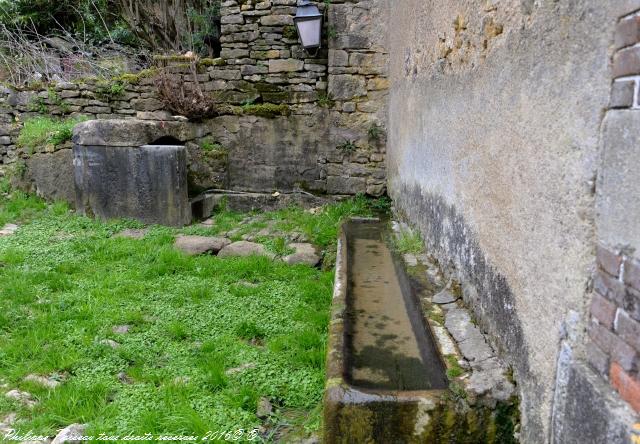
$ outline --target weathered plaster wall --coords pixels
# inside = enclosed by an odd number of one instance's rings
[[[389,15],[391,80],[388,153],[389,188],[400,210],[420,229],[439,259],[452,265],[466,284],[465,299],[473,306],[481,326],[490,332],[514,367],[522,399],[522,441],[534,443],[549,441],[557,358],[561,339],[570,329],[576,355],[582,354],[589,299],[587,291],[595,252],[594,195],[601,121],[608,103],[610,83],[609,57],[617,18],[622,15],[620,2],[583,1],[483,0],[406,0]]]

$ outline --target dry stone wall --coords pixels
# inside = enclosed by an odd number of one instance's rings
[[[186,59],[179,57],[159,57],[156,62],[173,75],[181,76],[186,89],[197,85],[218,103],[236,106],[231,114],[194,123],[198,128],[196,139],[187,141],[190,179],[193,190],[216,188],[261,192],[302,190],[339,195],[362,193],[377,196],[386,193],[386,133],[387,55],[380,26],[381,2],[373,0],[356,1],[334,0],[327,7],[320,1],[319,6],[325,13],[325,43],[317,54],[310,55],[300,46],[293,23],[297,0],[227,0],[222,3],[221,59],[199,61],[195,74]],[[166,121],[176,119],[159,98],[153,69],[138,75],[127,75],[107,82],[91,79],[70,83],[50,85],[34,90],[0,89],[0,166],[26,160],[34,154],[16,145],[16,141],[24,120],[41,115],[68,117],[81,116],[100,119],[140,119]],[[279,113],[260,112],[265,103],[279,105]],[[44,146],[38,151],[54,150]],[[212,145],[219,149],[207,151]]]

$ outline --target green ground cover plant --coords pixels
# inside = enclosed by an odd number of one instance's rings
[[[324,377],[325,351],[334,273],[302,265],[292,266],[263,257],[223,258],[212,256],[186,256],[172,247],[176,233],[201,232],[208,234],[250,229],[241,223],[248,216],[224,210],[215,215],[212,228],[192,227],[178,230],[154,225],[141,240],[113,236],[123,229],[141,227],[138,222],[119,220],[104,223],[76,215],[64,204],[47,205],[37,198],[18,192],[0,196],[0,225],[9,222],[21,225],[16,234],[0,238],[0,387],[0,393],[16,388],[31,393],[37,403],[31,408],[0,395],[0,419],[10,412],[18,413],[15,429],[50,435],[72,423],[88,424],[87,434],[205,434],[209,431],[264,428],[260,440],[288,442],[284,435],[305,435],[319,428]],[[315,214],[295,208],[265,214],[261,227],[266,221],[286,231],[301,231],[326,251],[334,248],[339,222],[348,215],[371,215],[372,205],[367,199],[358,198],[322,208]],[[267,397],[275,407],[269,418],[258,418],[255,410],[261,397]],[[56,388],[47,388],[24,378],[32,373],[61,381]],[[114,327],[128,325],[128,333],[114,333]]]
[[[17,140],[17,145],[22,148],[27,149],[29,153],[37,152],[47,145],[53,145],[54,148],[67,141],[71,140],[73,127],[78,123],[88,119],[86,118],[77,118],[57,119],[46,117],[37,117],[26,120]]]

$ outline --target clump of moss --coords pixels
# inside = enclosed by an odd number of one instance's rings
[[[205,138],[200,143],[200,147],[203,152],[209,157],[214,158],[225,158],[228,154],[228,149],[222,145],[216,142],[209,138]]]
[[[40,149],[49,145],[54,149],[65,142],[71,140],[73,127],[78,123],[82,121],[89,120],[85,117],[68,119],[54,119],[46,117],[38,117],[25,121],[16,143],[18,147],[25,149],[31,154],[40,150]]]
[[[155,77],[158,73],[158,68],[148,68],[141,71],[137,73],[126,73],[116,77],[111,80],[118,82],[117,81],[130,84],[135,85],[139,84],[142,79]]]
[[[450,355],[445,355],[445,359],[447,363],[447,369],[446,373],[449,379],[454,379],[460,376],[465,373],[464,369],[459,365],[457,357],[454,355],[448,354]]]
[[[249,115],[253,115],[261,117],[272,118],[278,116],[288,116],[290,113],[290,109],[288,105],[284,104],[263,103],[261,104],[247,104],[242,106],[243,114]]]
[[[283,37],[286,39],[293,40],[297,39],[298,35],[297,31],[295,26],[291,25],[285,25],[283,29]]]
[[[102,100],[109,102],[116,99],[120,97],[124,94],[125,88],[124,82],[117,80],[112,81],[103,81],[98,83],[95,91],[97,96]]]
[[[212,66],[222,66],[226,65],[226,61],[224,59],[220,58],[203,58],[198,61],[198,65],[207,67]]]

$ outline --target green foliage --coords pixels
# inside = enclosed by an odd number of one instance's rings
[[[326,93],[319,93],[317,102],[319,106],[327,108],[331,108],[335,105],[335,101],[332,98],[330,94]]]
[[[238,337],[246,340],[259,339],[263,339],[265,335],[263,331],[253,322],[249,321],[243,321],[236,327],[235,332]]]
[[[290,109],[288,105],[284,104],[279,104],[267,103],[257,104],[247,103],[242,106],[242,110],[244,114],[249,115],[253,115],[262,117],[271,118],[278,116],[286,116],[290,114]]]
[[[125,90],[125,82],[121,80],[112,80],[98,83],[96,89],[96,93],[99,98],[105,101],[109,102],[114,100],[120,97],[124,94]]]
[[[285,39],[294,40],[298,39],[298,35],[296,27],[293,25],[287,25],[285,26],[284,26],[282,34]]]
[[[383,133],[383,132],[382,128],[377,125],[376,123],[372,123],[368,130],[368,135],[370,139],[378,141],[381,137]]]
[[[124,228],[139,228],[139,222],[119,220],[102,222],[75,215],[63,204],[47,206],[38,198],[14,191],[9,197],[0,197],[0,223],[17,222],[21,227],[14,235],[0,238],[0,378],[12,387],[28,390],[41,401],[33,410],[0,400],[0,417],[15,410],[22,428],[49,435],[72,422],[89,423],[89,433],[186,433],[205,434],[208,430],[245,428],[250,430],[261,425],[254,411],[260,397],[277,400],[282,409],[300,411],[303,418],[312,410],[311,420],[297,422],[295,426],[310,432],[318,430],[324,381],[324,361],[334,274],[303,265],[291,266],[262,257],[220,258],[213,256],[185,256],[173,248],[176,233],[198,232],[209,235],[232,230],[249,231],[270,220],[278,231],[304,233],[311,241],[329,250],[335,243],[340,222],[350,215],[370,215],[377,203],[361,196],[322,208],[315,214],[296,207],[261,214],[262,222],[242,223],[248,216],[223,209],[215,215],[213,227],[191,227],[180,230],[154,226],[142,240],[113,237]],[[52,390],[25,383],[22,379],[29,373],[62,375],[63,384]],[[111,327],[126,324],[134,326],[126,335],[113,334]],[[116,350],[99,343],[107,337],[121,344]],[[275,418],[274,428],[284,426],[286,419]],[[120,382],[118,374],[125,373],[130,382]],[[228,370],[253,364],[235,373]]]
[[[185,37],[190,40],[185,43],[185,47],[189,47],[196,53],[203,55],[207,55],[210,49],[208,42],[213,38],[220,38],[220,32],[216,24],[220,18],[220,0],[213,0],[205,3],[204,7],[197,9],[190,5],[187,11],[187,17],[190,21],[192,30],[191,34]]]
[[[216,142],[210,138],[204,138],[200,143],[200,147],[203,152],[207,154],[207,156],[214,158],[225,158],[228,154],[228,149],[222,145]]]
[[[117,12],[110,0],[0,0],[0,22],[11,28],[35,28],[40,35],[58,34],[64,31],[91,39],[96,42],[102,41],[109,38],[108,26],[123,27],[118,18]]]
[[[17,146],[27,149],[31,153],[37,152],[46,145],[53,145],[54,148],[71,139],[73,127],[78,123],[87,120],[87,118],[56,119],[45,117],[37,117],[32,119],[25,121],[23,128],[21,130],[17,140]]]
[[[465,373],[464,369],[459,365],[457,357],[454,355],[444,355],[447,362],[447,368],[446,373],[449,379],[454,379],[460,376]]]
[[[30,112],[34,112],[42,114],[47,114],[49,110],[46,101],[43,97],[35,96],[29,101],[28,108]]]
[[[405,254],[403,253],[419,254],[423,252],[424,248],[424,243],[419,233],[412,231],[408,230],[404,230],[394,236],[393,237],[393,243],[394,249],[400,253]]]
[[[355,145],[355,141],[347,140],[342,144],[337,146],[336,148],[346,153],[352,153],[356,151],[357,150],[357,146]]]

